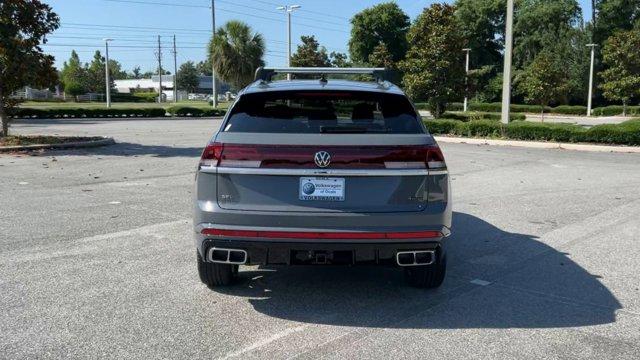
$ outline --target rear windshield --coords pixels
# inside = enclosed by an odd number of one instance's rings
[[[243,95],[233,109],[223,131],[230,132],[274,133],[386,133],[407,134],[424,133],[423,129],[413,108],[407,98],[401,95],[368,92],[318,91],[286,91],[282,92],[269,92]]]

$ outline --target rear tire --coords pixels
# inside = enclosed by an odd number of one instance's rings
[[[443,256],[439,261],[434,264],[425,266],[413,266],[405,268],[405,279],[410,286],[421,288],[437,288],[443,283],[446,273],[446,257]]]
[[[200,280],[210,288],[221,286],[226,286],[232,284],[234,281],[238,272],[238,265],[226,264],[222,264],[204,261],[197,250],[197,263]]]

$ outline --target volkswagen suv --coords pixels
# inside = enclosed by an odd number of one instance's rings
[[[205,147],[197,170],[194,221],[198,269],[201,281],[210,287],[232,284],[240,265],[387,265],[404,269],[407,281],[413,286],[433,288],[443,283],[446,267],[446,240],[451,228],[451,203],[450,182],[443,154],[434,139],[426,130],[418,113],[401,90],[387,81],[385,69],[347,68],[259,68],[256,72],[256,81],[241,91],[223,119],[222,126]],[[344,76],[372,76],[376,81],[359,81],[328,79],[333,74]],[[271,81],[273,75],[286,73],[305,79]]]

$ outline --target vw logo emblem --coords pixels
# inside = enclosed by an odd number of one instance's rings
[[[323,168],[327,167],[330,164],[331,160],[331,156],[328,152],[324,151],[320,151],[315,153],[314,160],[315,163],[318,167]]]

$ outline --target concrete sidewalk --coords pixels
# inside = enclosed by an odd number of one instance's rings
[[[472,138],[451,137],[441,136],[435,136],[435,138],[438,142],[449,143],[485,145],[521,147],[543,149],[558,149],[579,151],[596,152],[629,153],[640,153],[640,147],[634,146],[622,146],[604,145],[584,144],[568,143],[546,142],[507,140]]]

